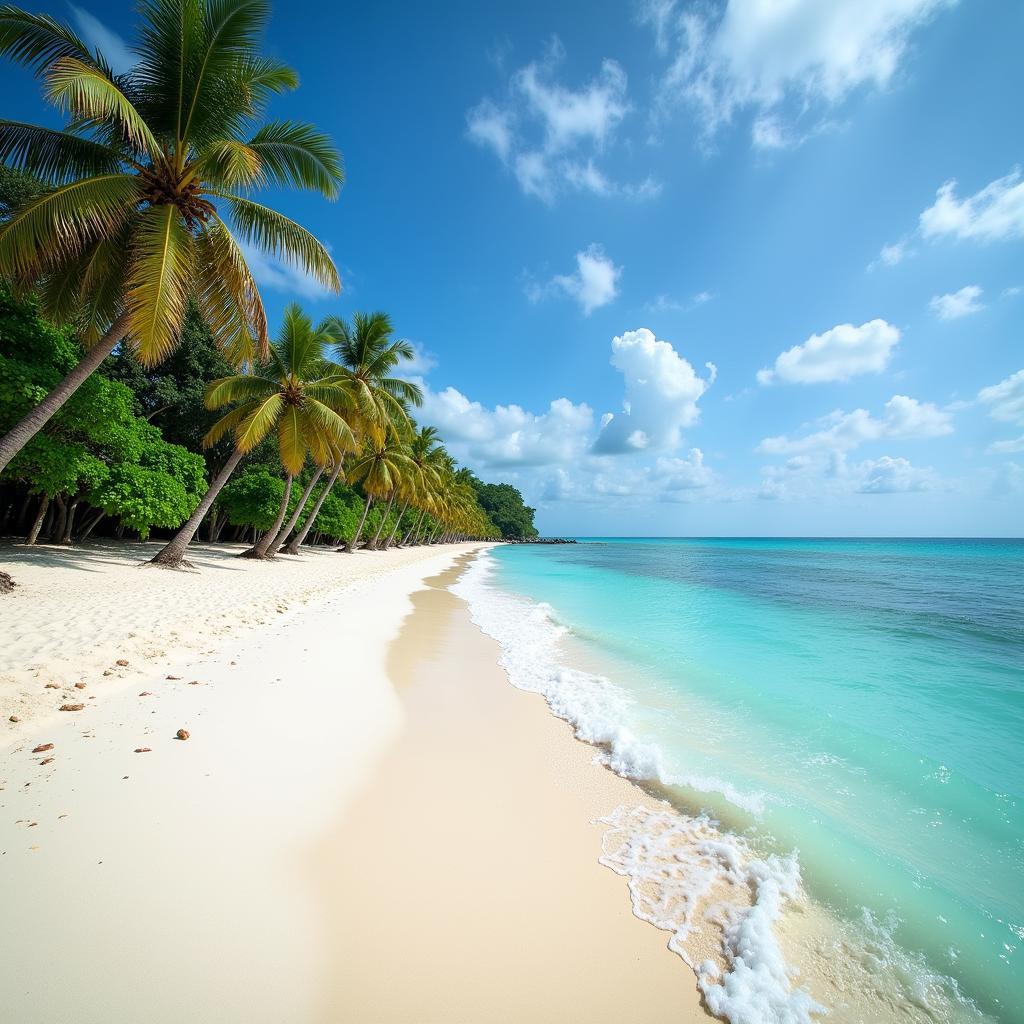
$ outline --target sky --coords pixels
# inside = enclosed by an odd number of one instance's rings
[[[300,89],[276,101],[270,115],[311,121],[332,135],[346,157],[347,183],[336,203],[297,193],[265,197],[327,243],[344,279],[342,296],[327,295],[288,266],[254,254],[253,265],[274,325],[288,301],[299,301],[314,317],[384,309],[419,353],[409,372],[422,379],[426,398],[417,418],[437,425],[454,456],[484,479],[518,485],[546,535],[921,535],[1020,536],[1024,522],[1024,79],[1024,5],[1013,0],[785,0],[582,2],[312,4],[298,1],[275,8],[265,48],[299,70]],[[130,66],[135,14],[127,2],[32,6],[69,21],[116,66]],[[0,65],[5,117],[54,123],[28,73]]]

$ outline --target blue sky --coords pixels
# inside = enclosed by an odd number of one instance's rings
[[[1024,144],[1018,99],[1024,94],[1024,5],[1003,0],[736,0],[720,3],[653,3],[278,5],[266,45],[297,68],[303,84],[272,112],[312,121],[332,133],[345,155],[349,179],[337,204],[294,194],[272,198],[329,244],[346,282],[342,297],[325,297],[288,268],[261,261],[257,268],[273,320],[296,297],[315,315],[380,307],[417,346],[428,399],[421,419],[438,424],[454,454],[486,479],[514,481],[538,511],[538,525],[549,534],[903,534],[1020,535],[1024,512]],[[43,4],[111,53],[132,36],[133,14],[127,3]],[[6,117],[45,117],[35,83],[17,68],[1,67]]]

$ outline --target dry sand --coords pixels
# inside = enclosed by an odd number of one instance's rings
[[[591,764],[591,754],[535,697],[512,689],[496,665],[497,647],[474,628],[463,605],[444,589],[421,590],[470,546],[345,556],[321,552],[271,565],[231,560],[232,548],[199,549],[200,576],[135,568],[146,548],[108,546],[82,552],[3,550],[0,564],[21,586],[0,600],[0,630],[5,638],[0,693],[25,713],[0,757],[0,1020],[29,1024],[352,1022],[681,1021],[701,1017],[692,975],[664,946],[665,936],[632,917],[623,880],[598,865],[601,831],[591,820],[638,795],[632,786]],[[85,702],[82,712],[58,713],[57,704]],[[68,690],[44,689],[51,676]]]

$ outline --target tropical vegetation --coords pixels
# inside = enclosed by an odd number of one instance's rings
[[[134,68],[119,75],[60,21],[0,5],[0,51],[41,77],[45,97],[69,118],[63,131],[0,119],[0,533],[20,535],[28,543],[76,544],[103,536],[168,539],[153,562],[177,568],[195,540],[239,542],[248,558],[271,558],[323,544],[348,552],[476,538],[527,539],[535,535],[532,511],[511,485],[483,483],[451,458],[435,428],[416,422],[422,389],[403,372],[415,353],[382,311],[313,319],[295,304],[288,306],[273,342],[246,250],[264,250],[337,290],[338,276],[324,245],[297,224],[250,196],[267,185],[313,190],[333,200],[343,179],[340,155],[329,139],[307,124],[266,119],[268,100],[297,83],[294,71],[258,50],[269,8],[262,0],[143,0]]]

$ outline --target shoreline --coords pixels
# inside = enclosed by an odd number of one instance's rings
[[[132,608],[178,641],[118,676],[80,713],[34,717],[0,754],[0,856],[5,878],[5,957],[0,964],[0,1017],[26,1024],[116,1024],[144,1018],[157,1024],[185,1019],[337,1021],[339,1007],[363,999],[359,1022],[568,1020],[585,1005],[592,1020],[706,1020],[691,976],[665,947],[664,936],[633,917],[622,881],[599,864],[601,834],[593,820],[635,792],[630,784],[592,766],[590,752],[532,696],[512,688],[496,663],[497,647],[476,629],[460,599],[430,582],[484,546],[468,544],[359,558],[367,568],[300,605],[297,590],[317,591],[321,568],[310,564],[285,613],[256,616],[213,639],[187,635],[180,600]],[[119,601],[127,567],[115,561],[88,577],[95,607],[109,589]],[[193,593],[216,587],[213,569],[201,576],[145,575]],[[415,824],[404,845],[367,826],[367,813],[397,826]],[[452,980],[470,1015],[449,1010]],[[480,680],[483,702],[461,699],[473,679]],[[118,619],[104,639],[133,631]],[[452,632],[437,632],[438,615],[448,615]],[[52,751],[31,752],[42,740],[54,744]]]

